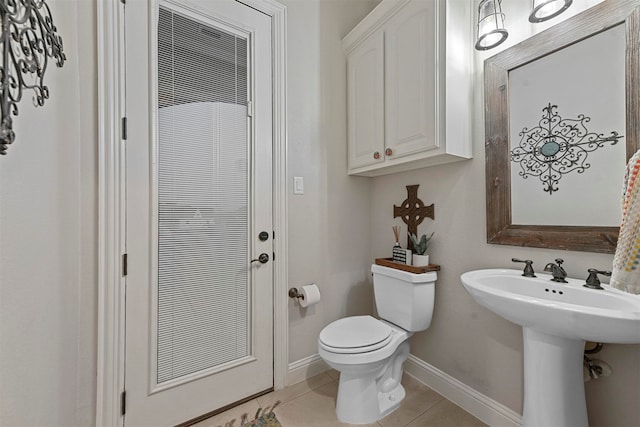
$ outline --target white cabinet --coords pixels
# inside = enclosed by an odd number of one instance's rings
[[[359,143],[349,145],[349,168],[356,168],[366,167],[384,160],[382,152],[384,150],[379,144],[384,138],[384,106],[381,101],[384,97],[384,40],[383,33],[379,32],[370,36],[360,44],[352,51],[347,60],[348,80],[348,117],[350,124],[348,128],[348,141],[355,141]]]
[[[384,0],[342,40],[347,56],[348,106],[348,160],[349,174],[375,176],[471,158],[470,111],[472,98],[471,87],[471,70],[473,61],[472,0]]]

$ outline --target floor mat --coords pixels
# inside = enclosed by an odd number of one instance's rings
[[[257,414],[255,419],[244,424],[240,427],[282,427],[282,425],[277,419],[275,414],[272,410],[268,413],[259,416],[260,409]]]

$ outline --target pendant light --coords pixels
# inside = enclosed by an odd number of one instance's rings
[[[562,13],[571,6],[573,0],[533,0],[533,8],[529,18],[529,22],[536,23],[546,21],[555,17]]]
[[[504,15],[501,8],[501,0],[483,0],[479,3],[478,10],[477,41],[474,47],[478,50],[488,50],[502,43],[508,37],[508,33],[504,26]]]

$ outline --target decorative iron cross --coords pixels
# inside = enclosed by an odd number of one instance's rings
[[[419,185],[406,185],[408,197],[398,206],[394,205],[394,218],[401,217],[402,221],[407,225],[408,233],[417,235],[417,228],[419,224],[423,222],[424,218],[428,217],[434,220],[434,204],[427,206],[424,205],[423,201],[419,199],[417,195]],[[414,249],[411,239],[407,235],[407,248],[413,251]]]

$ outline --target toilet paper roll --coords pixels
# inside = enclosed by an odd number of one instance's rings
[[[308,285],[302,286],[300,293],[304,296],[299,300],[302,307],[306,307],[317,304],[320,300],[320,292],[318,286],[315,284]]]

